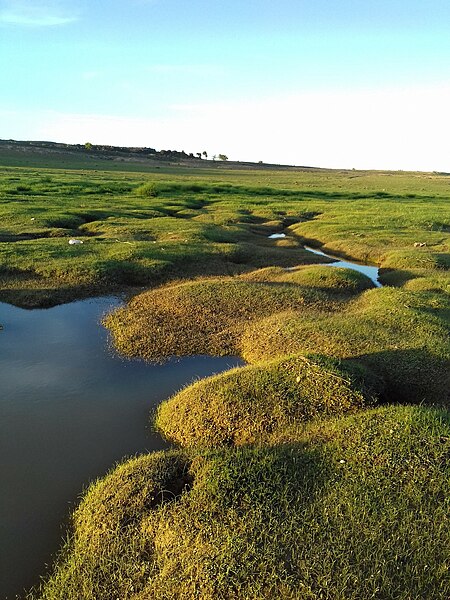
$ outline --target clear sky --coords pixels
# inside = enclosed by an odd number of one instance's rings
[[[231,159],[330,167],[450,171],[450,0],[50,0],[0,0],[0,139],[42,140],[136,146],[225,154]]]

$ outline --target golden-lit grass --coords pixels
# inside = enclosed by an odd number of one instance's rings
[[[138,295],[127,304],[107,317],[105,323],[112,331],[114,342],[119,351],[128,356],[141,356],[151,360],[160,360],[172,355],[201,354],[231,354],[239,352],[239,340],[245,327],[254,320],[287,308],[311,310],[315,314],[333,308],[333,303],[324,292],[283,282],[256,282],[241,280],[237,278],[201,279],[197,281],[170,285]]]
[[[182,446],[210,447],[261,443],[271,434],[288,426],[315,418],[351,412],[374,404],[376,392],[381,390],[382,384],[367,371],[356,365],[328,359],[322,356],[293,356],[241,368],[208,378],[189,386],[159,406],[156,417],[156,425],[166,438]]]
[[[133,165],[133,173],[4,168],[0,174],[0,298],[23,305],[48,305],[87,295],[150,288],[105,319],[119,352],[152,360],[187,354],[241,354],[251,365],[197,383],[181,391],[158,409],[157,424],[167,437],[185,448],[131,459],[91,486],[73,517],[73,530],[51,576],[34,596],[46,600],[232,600],[309,600],[422,599],[445,600],[450,596],[448,506],[448,414],[422,407],[398,406],[399,402],[449,406],[449,201],[448,177],[430,174],[317,171],[251,171],[163,168],[159,171]],[[361,273],[315,265],[328,260],[304,251],[304,242],[324,246],[333,253],[379,264],[383,283],[394,286],[376,290]],[[380,401],[397,406],[367,408]],[[283,231],[285,238],[271,239],[270,234]],[[68,245],[71,236],[84,244]]]
[[[449,406],[450,374],[450,352],[448,319],[449,303],[445,295],[426,292],[418,293],[390,288],[382,288],[366,291],[356,300],[347,303],[344,309],[329,314],[313,315],[292,310],[274,314],[250,324],[246,329],[241,340],[241,353],[247,361],[255,362],[284,354],[316,352],[335,357],[356,359],[386,380],[388,397],[391,402],[424,402]]]
[[[62,553],[56,570],[37,596],[43,600],[93,599],[100,600],[169,600],[198,598],[202,600],[296,600],[358,600],[374,598],[447,600],[450,594],[448,575],[449,537],[448,517],[449,479],[446,461],[449,449],[450,429],[442,414],[425,408],[391,407],[367,411],[335,420],[316,421],[307,426],[278,429],[269,445],[261,447],[225,448],[213,451],[173,451],[137,457],[116,468],[106,478],[91,486],[73,518],[74,533]]]
[[[338,358],[359,360],[387,382],[387,398],[393,402],[423,402],[448,406],[450,385],[450,357],[448,317],[450,306],[447,296],[441,293],[419,292],[391,288],[371,289],[359,294],[353,291],[355,283],[361,289],[367,285],[365,276],[350,277],[334,268],[329,276],[322,276],[321,270],[327,267],[305,267],[293,272],[267,268],[239,278],[203,280],[165,287],[142,294],[107,318],[106,323],[111,328],[116,346],[123,354],[159,360],[171,355],[198,354],[239,354],[252,363],[291,354],[317,353]],[[334,281],[336,286],[326,287]]]

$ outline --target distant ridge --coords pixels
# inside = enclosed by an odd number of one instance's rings
[[[137,167],[152,166],[171,166],[249,169],[263,169],[322,170],[314,167],[272,164],[260,162],[246,162],[206,158],[201,158],[202,153],[187,153],[183,150],[159,150],[149,147],[132,147],[101,145],[88,143],[84,144],[70,144],[48,141],[21,141],[9,139],[0,141],[0,164],[7,166],[23,166],[77,168],[108,168],[105,164],[115,164],[114,170],[118,168],[117,163],[128,163],[127,168],[133,164]]]

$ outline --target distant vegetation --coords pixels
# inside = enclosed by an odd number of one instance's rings
[[[176,354],[240,354],[248,365],[195,383],[161,403],[153,422],[175,446],[171,451],[136,457],[114,468],[106,478],[92,484],[73,516],[71,532],[52,573],[30,597],[48,600],[102,599],[305,600],[426,599],[447,600],[450,595],[448,568],[450,533],[448,522],[450,427],[449,265],[450,193],[448,177],[438,174],[279,169],[241,169],[218,161],[210,168],[127,163],[110,169],[40,168],[14,156],[0,171],[0,298],[24,306],[42,306],[100,293],[129,292],[129,303],[105,318],[117,348],[125,355],[160,361]],[[326,267],[329,260],[304,250],[305,242],[332,253],[378,264],[384,288],[375,288],[369,279],[355,271]],[[48,168],[49,155],[38,155]]]
[[[90,141],[83,144],[70,144],[42,141],[28,141],[0,140],[0,144],[12,150],[17,149],[45,150],[57,152],[82,152],[86,151],[95,154],[112,157],[116,156],[143,157],[148,157],[165,160],[190,159],[195,159],[194,153],[187,153],[183,151],[171,150],[158,150],[148,147],[128,147],[92,144]],[[201,158],[202,153],[197,153],[198,158]]]

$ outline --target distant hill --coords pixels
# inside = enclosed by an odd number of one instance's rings
[[[127,147],[90,144],[69,144],[47,141],[30,141],[0,140],[0,165],[7,166],[41,167],[56,168],[123,170],[141,170],[149,167],[156,168],[160,167],[181,166],[190,168],[201,167],[206,168],[269,169],[318,170],[312,167],[303,167],[287,165],[280,165],[257,162],[241,162],[208,158],[201,158],[201,155],[175,150],[159,150],[149,147]]]

